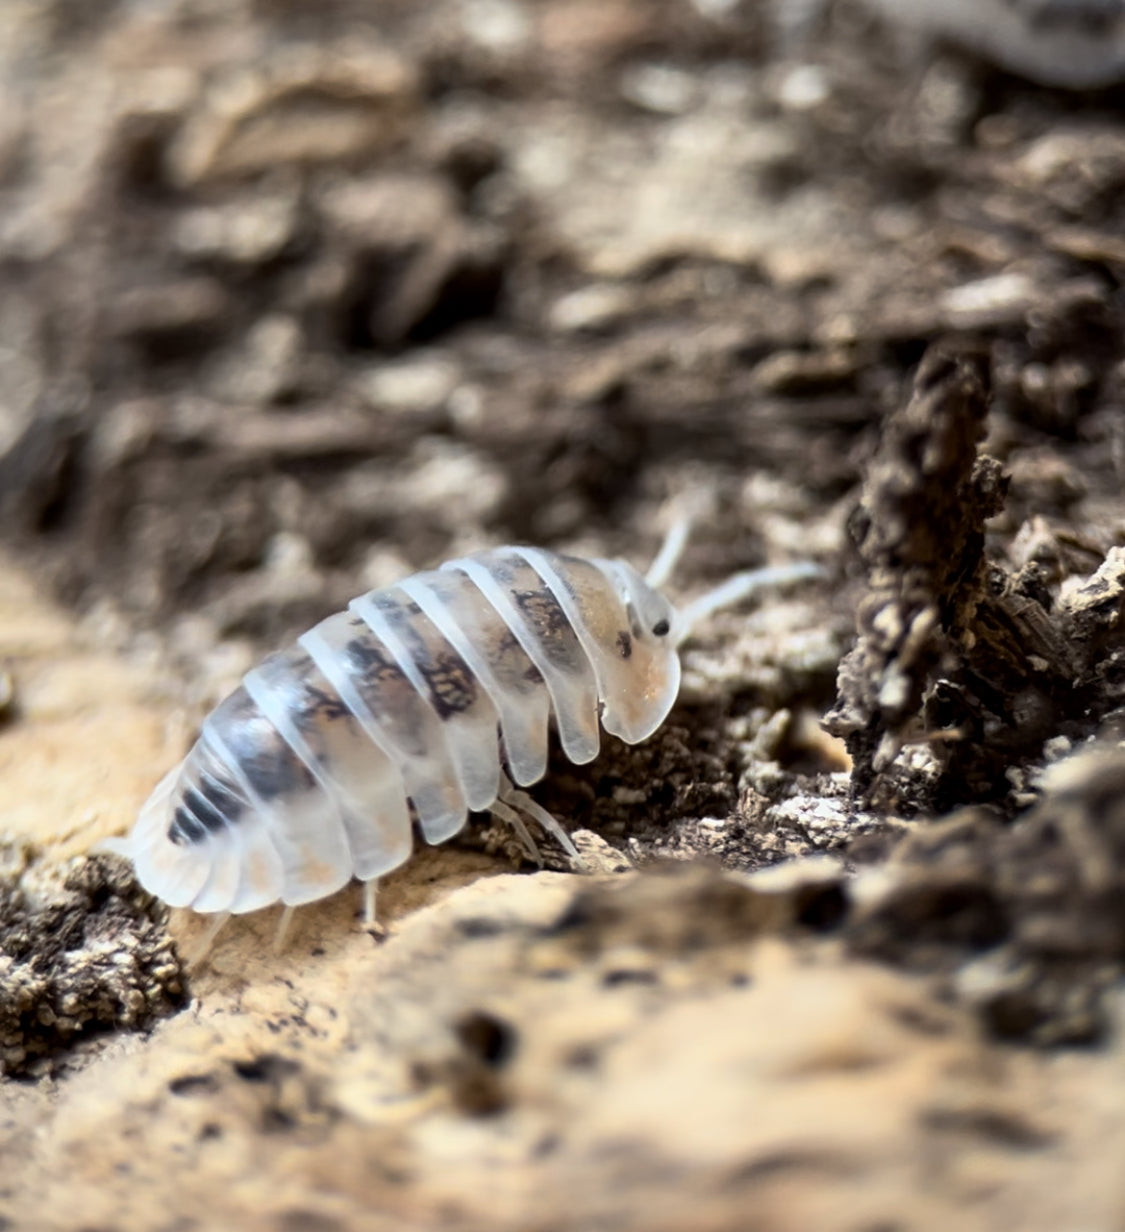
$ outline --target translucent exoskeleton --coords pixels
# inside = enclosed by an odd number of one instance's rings
[[[431,845],[447,841],[465,825],[470,812],[488,810],[509,822],[532,847],[524,817],[547,829],[577,864],[579,857],[566,831],[522,790],[545,775],[551,725],[568,759],[582,765],[598,755],[601,729],[631,744],[645,740],[662,724],[677,696],[680,678],[679,646],[702,614],[737,601],[758,586],[811,576],[817,567],[802,563],[740,574],[680,612],[659,592],[683,547],[687,527],[676,527],[645,578],[623,560],[583,559],[529,547],[503,547],[474,554],[361,596],[250,671],[237,689],[206,718],[194,747],[157,786],[128,837],[104,845],[133,861],[140,884],[170,905],[226,917],[280,902],[291,908],[332,894],[354,878],[365,884],[367,917],[373,921],[375,882],[412,854],[414,824]]]

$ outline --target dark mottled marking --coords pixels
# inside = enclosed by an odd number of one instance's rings
[[[241,740],[231,740],[232,751],[253,793],[263,802],[298,792],[310,791],[316,784],[312,774],[296,756],[271,725],[262,722],[255,725],[257,732],[246,732]],[[263,748],[263,739],[268,746]]]
[[[297,726],[304,732],[315,728],[322,721],[332,722],[351,717],[351,712],[339,697],[333,693],[307,684],[303,686],[304,698],[294,717]]]
[[[203,799],[222,815],[228,823],[236,821],[246,809],[245,801],[230,787],[204,772],[199,783],[199,792]]]
[[[574,572],[600,573],[589,561],[570,555],[551,552],[543,552],[549,562],[554,566],[556,575],[571,598],[579,602],[579,590],[571,576]]]
[[[265,718],[258,717],[236,733],[232,732],[229,745],[253,793],[263,802],[312,789],[317,784],[309,769],[296,756],[273,726]]]
[[[431,702],[442,721],[469,710],[477,699],[478,687],[472,672],[459,656],[453,652],[437,656],[428,662],[417,664],[429,690]]]
[[[177,807],[173,815],[173,820],[167,831],[167,836],[172,843],[179,845],[186,843],[196,844],[204,841],[207,836],[207,830],[200,822],[182,807]]]
[[[552,638],[569,633],[573,636],[569,620],[558,601],[550,590],[545,587],[541,589],[529,590],[512,590],[511,594],[519,610],[529,621],[535,631],[543,637]]]
[[[580,644],[564,611],[553,594],[548,589],[526,591],[512,590],[512,596],[521,612],[527,619],[543,653],[552,665],[563,671],[572,673],[582,671],[583,655]]]
[[[408,597],[397,599],[393,594],[376,592],[369,597],[379,611],[393,619],[401,633],[404,625],[403,611],[410,616],[419,616],[422,612],[421,607],[413,600]]]
[[[254,795],[263,801],[310,790],[316,786],[316,781],[309,770],[296,756],[276,729],[258,709],[244,689],[240,686],[213,714],[210,721],[215,722],[222,739]]]
[[[427,686],[429,701],[442,721],[471,709],[480,692],[475,677],[468,665],[454,647],[448,643],[418,605],[405,596],[400,600],[391,595],[376,597],[376,603],[402,643],[405,652]],[[424,622],[424,628],[433,629],[434,646],[420,631],[419,622]]]
[[[300,730],[307,731],[322,721],[330,722],[349,717],[351,713],[336,693],[329,688],[322,688],[307,682],[314,676],[320,679],[320,674],[312,657],[306,653],[295,655],[292,649],[284,654],[273,655],[266,662],[281,660],[287,675],[300,686],[302,696],[299,704],[294,706],[292,719]]]
[[[528,568],[525,562],[519,560],[518,565],[510,559],[497,559],[493,556],[488,562],[486,567],[495,579],[503,585],[511,587],[513,583],[515,568]]]
[[[501,684],[510,684],[518,686],[521,681],[533,686],[543,685],[543,677],[511,630],[506,626],[490,634],[483,648],[490,666],[496,671]],[[504,659],[514,658],[517,662],[505,664]],[[518,670],[518,676],[513,673]]]
[[[496,658],[515,653],[527,657],[514,633],[505,626],[503,630],[496,633],[493,639],[493,646]]]
[[[203,774],[198,788],[188,788],[175,812],[166,836],[175,844],[203,842],[208,833],[217,833],[236,820],[245,812],[245,802],[227,786],[208,774]]]
[[[428,757],[431,753],[428,723],[432,718],[423,698],[387,648],[359,617],[350,622],[356,633],[343,647],[350,666],[350,671],[359,699],[374,725],[400,754],[415,757]]]
[[[616,640],[616,645],[621,658],[626,660],[631,657],[633,648],[632,638],[629,632],[622,630],[617,633]]]
[[[375,639],[373,634],[363,626],[366,631],[349,640],[345,648],[348,658],[355,666],[364,682],[374,686],[384,682],[408,683],[404,674],[393,658]]]
[[[316,781],[309,770],[286,746],[284,750],[240,759],[240,765],[253,791],[264,802],[291,794],[295,791],[306,792],[316,787]]]
[[[190,810],[194,817],[211,833],[219,833],[227,828],[227,820],[196,788],[192,787],[185,792],[183,799],[183,807]]]

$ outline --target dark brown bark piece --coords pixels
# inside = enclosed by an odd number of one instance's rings
[[[866,591],[857,605],[857,644],[840,665],[837,702],[825,721],[829,731],[844,738],[854,761],[853,785],[865,802],[903,811],[942,811],[961,803],[1002,799],[1011,787],[1006,771],[1039,755],[1043,742],[1080,703],[1074,691],[1085,674],[1072,649],[1071,618],[1051,613],[1049,596],[1032,569],[1015,576],[988,562],[984,554],[986,520],[1002,511],[1009,481],[996,460],[977,451],[985,430],[988,395],[972,358],[935,346],[922,358],[908,405],[889,419],[864,483],[860,505],[852,520],[853,539],[866,573]],[[899,754],[910,743],[927,743],[937,766],[907,766]]]

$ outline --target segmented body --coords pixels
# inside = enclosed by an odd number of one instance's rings
[[[672,606],[625,562],[581,559],[534,549],[508,547],[476,554],[359,597],[247,674],[240,686],[209,715],[191,752],[156,788],[129,837],[113,847],[133,860],[140,883],[171,905],[203,912],[244,913],[278,902],[293,906],[330,895],[354,877],[368,883],[403,863],[411,854],[414,819],[428,843],[445,842],[463,827],[471,810],[501,809],[507,778],[528,786],[546,772],[549,726],[552,718],[565,754],[576,764],[591,761],[599,751],[599,727],[634,744],[659,727],[677,696],[680,674]]]

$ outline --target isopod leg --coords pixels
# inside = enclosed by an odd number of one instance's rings
[[[523,820],[516,810],[497,798],[491,806],[490,810],[492,814],[511,826],[528,857],[543,868],[543,859],[538,847],[527,828]]]
[[[273,944],[273,951],[275,955],[280,954],[283,949],[286,937],[290,927],[295,908],[286,904],[283,909],[279,918]]]
[[[363,892],[363,928],[374,940],[383,941],[389,934],[389,929],[377,920],[377,898],[378,878],[371,878],[362,880]]]
[[[581,856],[570,837],[554,817],[527,793],[517,788],[502,773],[501,778],[499,801],[537,822],[542,829],[553,837],[570,857],[574,865],[579,868],[585,867]]]
[[[196,973],[203,969],[217,935],[230,919],[232,914],[230,911],[216,913],[203,934],[193,952],[187,964],[188,973]]]
[[[373,932],[381,931],[376,916],[378,878],[372,878],[363,882],[363,924],[366,929]]]

